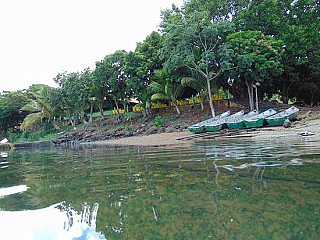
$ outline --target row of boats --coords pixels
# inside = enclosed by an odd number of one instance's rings
[[[246,113],[242,110],[233,114],[229,110],[215,117],[192,125],[188,127],[189,131],[196,133],[209,132],[213,132],[218,131],[225,128],[231,129],[252,128],[256,128],[266,126],[282,126],[287,119],[291,121],[295,120],[297,118],[297,114],[299,110],[297,107],[293,106],[285,110],[278,112],[271,108],[261,113],[255,110],[245,114]]]

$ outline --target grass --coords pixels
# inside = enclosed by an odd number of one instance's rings
[[[112,110],[107,110],[109,111],[105,111],[103,112],[104,116],[107,116],[112,115]],[[101,117],[101,116],[100,112],[95,112],[92,114],[93,118],[100,117]],[[90,114],[87,114],[87,117],[90,117]]]

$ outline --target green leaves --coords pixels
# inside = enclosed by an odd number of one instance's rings
[[[231,61],[236,68],[237,75],[242,74],[248,79],[265,79],[271,74],[277,75],[281,73],[281,50],[282,42],[273,38],[268,36],[264,36],[261,32],[257,31],[244,31],[235,33],[229,35],[227,39],[227,43],[231,49],[232,48],[234,53],[234,57]]]
[[[10,128],[13,128],[14,126],[18,126],[23,119],[25,115],[21,110],[22,107],[29,102],[29,100],[26,93],[22,91],[16,91],[14,92],[4,92],[0,94],[0,130],[6,131]]]

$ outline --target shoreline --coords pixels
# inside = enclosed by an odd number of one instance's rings
[[[193,135],[187,130],[182,130],[184,131],[177,132],[161,133],[146,135],[137,136],[114,139],[99,141],[90,142],[84,143],[80,143],[80,145],[93,145],[120,146],[152,146],[154,147],[159,146],[182,145],[186,144],[190,144],[190,141],[184,140],[177,140],[180,138],[187,138]]]
[[[225,139],[236,138],[240,139],[244,138],[257,141],[262,140],[272,140],[276,141],[283,140],[289,141],[293,139],[311,138],[315,141],[320,141],[320,119],[314,120],[301,120],[293,123],[292,127],[288,128],[285,128],[281,126],[277,127],[264,127],[249,131],[249,129],[244,129],[237,134],[230,135],[219,132],[212,132],[201,138],[202,135],[189,132],[187,129],[179,132],[162,133],[129,137],[108,140],[80,143],[80,145],[89,145],[112,146],[151,146],[156,147],[158,146],[187,145],[197,141],[212,139]],[[305,136],[300,135],[304,132],[310,132],[315,135]]]

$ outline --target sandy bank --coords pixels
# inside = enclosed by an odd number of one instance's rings
[[[189,144],[195,141],[199,141],[205,139],[210,139],[217,138],[215,139],[226,138],[249,138],[253,140],[279,140],[283,139],[288,140],[296,138],[304,138],[300,133],[310,132],[315,134],[308,137],[312,138],[312,140],[320,142],[320,119],[315,120],[311,120],[307,121],[304,120],[293,123],[292,128],[276,127],[268,127],[257,129],[254,131],[248,131],[244,130],[238,133],[233,134],[215,133],[208,133],[204,135],[191,133],[187,130],[179,132],[164,133],[139,136],[94,142],[89,144],[105,145],[114,146],[159,146],[176,145]]]
[[[125,146],[160,146],[173,145],[186,144],[190,143],[190,141],[184,140],[176,140],[178,139],[188,137],[192,135],[189,131],[185,130],[186,131],[155,134],[138,136],[123,138],[115,139],[111,140],[99,141],[94,142],[94,144],[101,145]],[[88,143],[91,144],[93,143]]]

